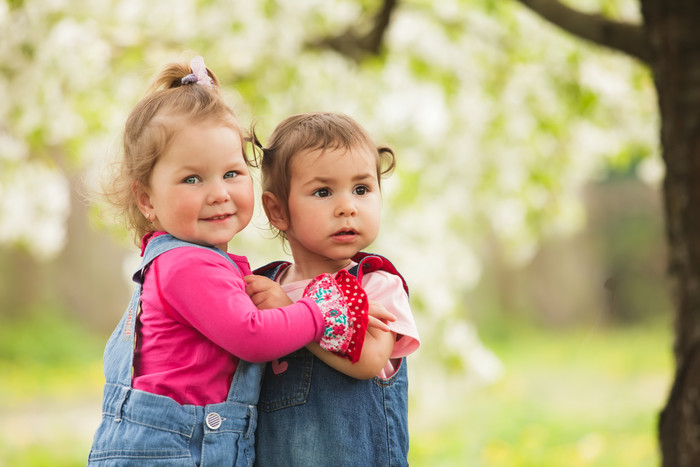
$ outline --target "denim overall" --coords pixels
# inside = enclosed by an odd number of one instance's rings
[[[256,435],[256,465],[262,467],[357,466],[406,466],[409,445],[408,426],[408,385],[406,359],[402,358],[398,372],[386,379],[375,377],[369,380],[357,380],[332,369],[306,349],[302,349],[267,365],[264,375],[258,407],[259,411]],[[380,269],[399,274],[384,257],[360,253],[360,257],[353,258],[359,266],[350,270],[361,281],[362,272]],[[275,262],[255,272],[274,278],[284,262]]]
[[[133,359],[135,343],[135,324],[140,306],[140,297],[146,268],[159,255],[174,248],[185,247],[207,248],[220,254],[233,263],[226,253],[218,249],[205,247],[181,241],[169,235],[163,235],[151,239],[146,248],[141,267],[134,275],[134,281],[138,283],[128,308],[107,344],[104,356],[105,383],[102,410],[102,421],[96,432],[87,465],[112,466],[247,466],[253,466],[256,422],[256,411],[263,365],[239,361],[226,401],[205,406],[181,405],[171,398],[131,388]]]

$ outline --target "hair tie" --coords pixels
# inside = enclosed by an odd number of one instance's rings
[[[207,70],[202,56],[197,56],[190,61],[190,67],[192,72],[181,79],[181,84],[185,85],[186,84],[195,83],[212,89],[214,83],[213,79],[207,74]]]

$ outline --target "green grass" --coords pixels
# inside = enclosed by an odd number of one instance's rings
[[[45,312],[31,315],[22,319],[4,320],[0,329],[0,423],[0,466],[46,467],[51,466],[85,466],[91,437],[100,416],[100,397],[103,381],[101,366],[101,357],[105,338],[90,334],[70,320],[65,319],[57,312]]]
[[[672,363],[671,332],[667,322],[630,327],[571,331],[537,329],[531,326],[503,324],[497,332],[484,332],[484,341],[502,360],[506,368],[503,378],[494,385],[471,390],[459,390],[459,382],[453,382],[452,399],[445,401],[451,410],[437,414],[420,410],[420,401],[413,401],[411,416],[411,465],[445,465],[542,467],[611,466],[659,466],[660,460],[656,438],[657,419],[670,387]],[[421,378],[414,370],[412,378]]]
[[[591,330],[552,330],[529,325],[498,322],[480,330],[480,337],[505,363],[505,372],[500,381],[488,387],[468,388],[465,375],[453,374],[449,377],[435,377],[434,362],[423,362],[418,353],[411,362],[411,466],[575,467],[580,466],[659,466],[655,424],[670,385],[672,364],[670,326],[665,322],[622,328],[597,327]],[[55,315],[43,314],[27,320],[3,322],[0,333],[0,466],[85,466],[92,434],[98,421],[102,381],[101,358],[105,336],[96,337]]]
[[[4,320],[0,330],[0,410],[6,410],[24,403],[30,403],[44,399],[62,399],[79,398],[91,394],[102,385],[101,364],[101,356],[106,338],[97,336],[83,329],[76,323],[63,317],[57,312],[34,313],[24,319]]]

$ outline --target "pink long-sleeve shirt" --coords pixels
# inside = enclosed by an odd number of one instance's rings
[[[181,404],[203,405],[222,402],[226,399],[239,358],[252,362],[262,362],[281,357],[312,342],[318,342],[322,337],[324,326],[321,312],[313,300],[306,298],[284,308],[258,310],[245,292],[244,276],[251,273],[246,257],[230,255],[236,262],[240,271],[218,253],[198,248],[182,247],[163,253],[152,262],[145,275],[141,299],[142,309],[137,322],[137,344],[135,350],[133,388],[170,397]]]

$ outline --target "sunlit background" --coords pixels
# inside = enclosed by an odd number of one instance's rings
[[[556,466],[657,466],[656,421],[671,382],[672,353],[669,300],[665,280],[664,235],[659,186],[664,173],[659,154],[657,102],[649,72],[634,60],[572,39],[511,0],[405,0],[394,11],[379,54],[357,54],[324,45],[370,29],[379,0],[162,1],[0,0],[0,397],[0,466],[84,466],[100,413],[102,348],[131,295],[127,278],[139,258],[125,231],[88,197],[106,163],[118,155],[121,132],[127,114],[143,94],[150,78],[166,62],[201,54],[223,83],[227,96],[245,126],[254,125],[263,143],[279,120],[291,114],[316,110],[340,111],[355,117],[379,142],[394,147],[399,168],[384,184],[383,230],[371,250],[390,257],[408,280],[423,347],[409,358],[411,465]],[[255,267],[285,255],[278,241],[271,238],[260,210],[250,227],[231,242],[230,250],[248,256]],[[570,0],[569,5],[628,21],[640,20],[635,0]]]

